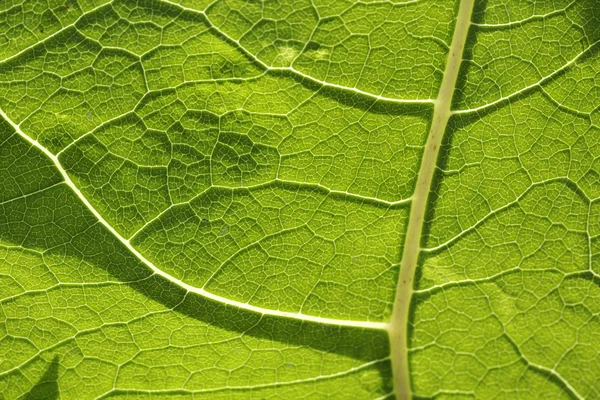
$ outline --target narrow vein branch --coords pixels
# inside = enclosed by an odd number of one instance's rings
[[[408,319],[413,289],[414,277],[421,248],[421,239],[426,209],[440,147],[449,118],[452,114],[450,109],[470,24],[474,0],[461,0],[451,45],[442,82],[438,96],[434,104],[434,111],[432,123],[424,151],[414,193],[405,240],[394,306],[389,329],[392,366],[395,392],[397,400],[406,400],[412,397],[410,382],[407,335],[408,331]]]
[[[536,82],[498,99],[474,108],[458,110],[454,110],[451,114],[472,114],[509,102],[513,99],[537,88],[541,88],[545,84],[553,79],[557,76],[575,65],[580,60],[587,55],[600,44],[600,40],[597,40],[583,50],[573,58],[559,68],[548,75],[541,78]]]
[[[367,362],[356,367],[352,367],[346,370],[330,374],[317,376],[313,377],[288,381],[278,381],[259,384],[240,386],[228,386],[209,388],[197,390],[181,388],[171,389],[125,389],[115,388],[110,390],[97,399],[103,399],[115,394],[134,394],[147,393],[167,395],[170,394],[197,394],[214,393],[228,391],[238,391],[255,390],[267,388],[296,385],[306,383],[315,383],[320,381],[334,379],[346,376],[372,367],[388,360],[388,357]]]
[[[160,0],[163,2],[189,12],[201,15],[205,18],[207,23],[211,29],[226,39],[229,43],[233,44],[244,54],[266,71],[277,71],[290,73],[297,77],[317,84],[321,86],[336,89],[345,92],[349,92],[364,96],[379,101],[400,104],[430,104],[434,101],[430,99],[401,99],[384,96],[361,90],[356,87],[351,87],[337,84],[318,79],[310,75],[304,73],[296,69],[292,66],[283,67],[275,67],[267,64],[241,44],[240,41],[235,39],[222,30],[215,24],[210,19],[206,11],[187,7],[176,3],[171,0]]]
[[[20,50],[16,53],[9,56],[4,59],[0,60],[0,64],[4,64],[8,62],[16,59],[20,56],[35,48],[39,47],[47,43],[52,39],[58,36],[66,31],[71,28],[75,27],[84,17],[88,16],[98,10],[108,6],[112,4],[112,0],[107,3],[102,4],[88,11],[82,12],[82,14],[73,22],[60,28],[60,29],[44,38]]]

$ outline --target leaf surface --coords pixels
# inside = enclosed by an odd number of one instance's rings
[[[362,398],[600,398],[600,103],[600,5],[593,0],[520,2],[507,0],[325,1],[79,0],[38,2],[24,0],[0,5],[0,398]]]

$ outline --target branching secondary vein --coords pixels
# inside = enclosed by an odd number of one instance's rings
[[[13,128],[22,137],[45,154],[54,164],[57,169],[62,175],[65,182],[84,204],[101,224],[125,246],[131,253],[156,274],[183,288],[188,291],[220,303],[260,314],[293,319],[323,324],[361,328],[385,330],[389,325],[384,322],[378,322],[347,320],[313,316],[295,312],[283,311],[263,308],[217,295],[200,288],[190,285],[163,271],[155,265],[142,254],[125,238],[115,230],[93,206],[74,183],[60,163],[57,156],[53,154],[36,140],[30,137],[21,130],[20,126],[12,121],[3,110],[0,109],[0,117],[4,118]]]
[[[328,87],[361,95],[379,101],[400,104],[430,104],[434,101],[430,99],[400,99],[382,96],[377,94],[364,91],[355,87],[350,87],[324,81],[302,72],[296,69],[292,66],[284,67],[274,67],[267,64],[244,47],[240,42],[219,29],[209,18],[205,11],[186,7],[168,0],[161,0],[165,3],[179,8],[186,11],[202,15],[213,30],[233,44],[244,54],[266,71],[277,71],[290,73],[302,79],[305,79],[324,87]]]

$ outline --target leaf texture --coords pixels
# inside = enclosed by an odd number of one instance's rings
[[[436,398],[535,398],[600,399],[600,42],[600,3],[593,0],[549,0],[530,2],[507,0],[275,0],[253,1],[229,0],[7,0],[0,5],[0,399],[177,398],[238,399],[292,398],[381,399]]]

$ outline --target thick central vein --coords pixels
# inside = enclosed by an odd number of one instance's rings
[[[474,0],[461,0],[451,45],[442,82],[438,96],[434,104],[434,110],[432,122],[422,159],[413,196],[408,225],[406,233],[394,306],[389,328],[391,356],[395,393],[398,400],[410,399],[412,395],[410,381],[408,351],[408,321],[415,274],[421,249],[421,240],[428,199],[431,189],[439,151],[446,127],[451,114],[451,104],[461,63],[468,32],[470,26]]]

